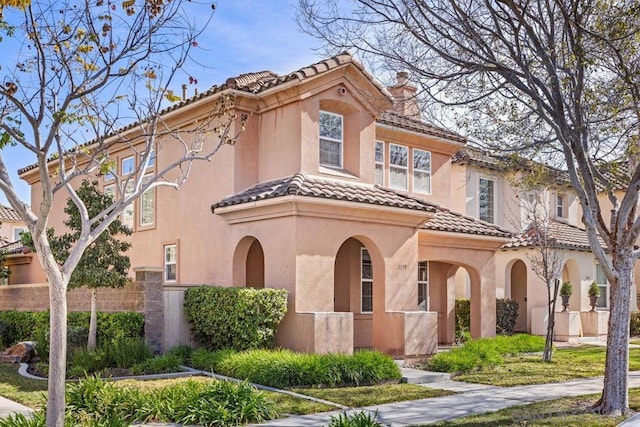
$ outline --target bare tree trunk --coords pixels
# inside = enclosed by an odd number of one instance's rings
[[[97,337],[97,288],[91,288],[91,297],[90,320],[88,337],[87,350],[89,351],[93,351],[96,349]]]
[[[608,331],[604,386],[602,396],[593,408],[600,412],[614,416],[626,413],[628,408],[628,372],[629,352],[628,348],[629,340],[630,293],[633,264],[633,257],[625,254],[613,254],[613,261],[614,267],[619,274],[618,282],[611,283],[610,310],[610,315]]]
[[[51,281],[49,285],[50,305],[50,350],[49,363],[48,394],[46,418],[47,427],[64,427],[65,399],[66,360],[67,334],[67,310],[66,287],[59,276],[54,274],[47,274]]]

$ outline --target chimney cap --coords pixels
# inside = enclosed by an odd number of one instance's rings
[[[405,71],[398,71],[396,74],[397,84],[399,85],[403,85],[407,83],[409,79],[409,72]]]

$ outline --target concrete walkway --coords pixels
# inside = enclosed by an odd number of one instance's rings
[[[487,386],[450,381],[423,385],[427,387],[450,390],[460,393],[456,395],[361,408],[356,411],[364,410],[377,415],[377,420],[388,427],[395,427],[428,424],[469,415],[496,411],[509,407],[565,397],[601,393],[603,385],[603,377],[598,377],[567,382],[513,387],[505,387]],[[294,416],[284,419],[275,420],[261,425],[287,427],[326,426],[332,416],[336,416],[343,411],[332,412],[303,416]],[[640,387],[640,371],[629,372],[629,387]],[[625,424],[629,426],[636,424]]]

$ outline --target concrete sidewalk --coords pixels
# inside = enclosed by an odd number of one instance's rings
[[[511,387],[484,386],[451,381],[429,384],[423,386],[454,391],[461,393],[456,395],[361,408],[353,411],[363,410],[377,415],[377,420],[388,427],[395,427],[428,424],[470,415],[497,411],[508,407],[565,397],[601,393],[603,385],[603,377],[598,377],[559,383]],[[331,417],[342,413],[342,410],[333,412],[302,416],[294,416],[284,419],[274,420],[260,425],[288,427],[323,426],[327,425]],[[640,371],[629,372],[629,387],[640,387]]]
[[[30,415],[34,412],[30,408],[1,396],[0,397],[0,418],[4,418],[12,414],[21,413],[25,415]]]

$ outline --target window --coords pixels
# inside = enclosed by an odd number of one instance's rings
[[[428,311],[429,309],[428,282],[429,278],[429,265],[427,261],[422,261],[418,263],[418,310]]]
[[[608,308],[609,296],[609,284],[604,274],[604,272],[600,264],[595,264],[595,280],[597,284],[600,289],[600,294],[596,302],[596,307],[603,308]]]
[[[113,180],[117,174],[117,162],[114,162],[113,161],[111,170],[108,171],[104,176],[104,181],[106,181]]]
[[[562,218],[566,217],[565,216],[564,211],[564,196],[562,195],[557,195],[556,198],[556,216]]]
[[[320,164],[331,167],[342,168],[343,125],[343,116],[336,114],[321,111],[319,116],[320,152]]]
[[[156,153],[152,146],[151,151],[152,151],[148,162],[148,167],[151,168],[155,166],[156,154]]]
[[[373,302],[373,287],[372,264],[370,256],[367,249],[361,247],[361,313],[371,313],[373,310],[372,300]]]
[[[407,179],[408,157],[408,147],[394,144],[390,144],[389,157],[389,184],[391,188],[403,190],[407,190]]]
[[[380,186],[384,186],[384,143],[380,141],[375,141],[375,184]]]
[[[164,258],[165,282],[175,282],[177,277],[177,249],[176,245],[165,245],[164,248]]]
[[[135,166],[135,160],[134,156],[129,156],[131,157],[124,158],[122,159],[121,166],[122,175],[129,175],[134,172]]]
[[[429,194],[431,193],[431,152],[413,148],[413,191],[415,192]]]
[[[479,183],[479,219],[486,222],[490,223],[494,223],[494,182],[491,180],[480,178]]]
[[[124,208],[122,215],[122,223],[127,227],[132,230],[134,226],[134,205],[135,204],[131,203]],[[133,181],[130,180],[126,185],[126,188],[124,194],[124,198],[129,197],[133,193],[134,185]]]
[[[19,241],[20,239],[21,234],[28,231],[26,228],[14,228],[13,233],[13,242]]]
[[[116,195],[115,190],[115,186],[114,184],[110,184],[112,185],[105,186],[103,190],[104,194],[110,196],[115,200]]]
[[[140,225],[145,226],[152,225],[154,221],[155,201],[155,190],[153,188],[146,191],[141,195],[140,200]],[[152,179],[152,175],[146,175],[143,179],[143,185],[145,185]]]

